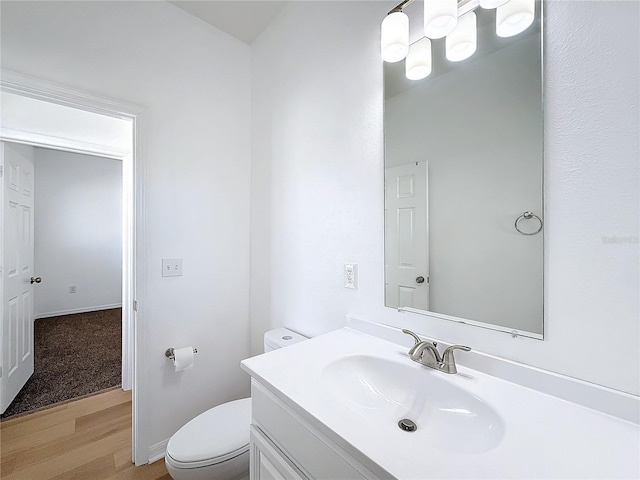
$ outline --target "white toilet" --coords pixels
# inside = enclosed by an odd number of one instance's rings
[[[165,461],[168,472],[174,480],[238,480],[248,478],[249,470],[249,427],[251,420],[251,398],[244,398],[217,406],[199,415],[180,428],[170,439],[167,446]],[[305,340],[305,337],[284,328],[279,328],[264,333],[264,351],[269,352]]]

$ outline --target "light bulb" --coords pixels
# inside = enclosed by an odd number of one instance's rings
[[[413,80],[419,80],[428,76],[432,70],[432,63],[431,42],[428,38],[424,37],[411,45],[405,61],[405,68],[406,78]]]
[[[409,50],[409,20],[407,15],[400,11],[396,11],[386,16],[381,25],[381,56],[384,61],[393,63],[401,60],[405,58]]]
[[[510,0],[480,0],[479,3],[482,8],[487,9],[493,9],[498,7],[504,4]]]
[[[533,23],[535,16],[535,0],[510,0],[503,5],[498,7],[496,11],[496,32],[499,37],[510,37],[518,34],[524,31]]]
[[[456,29],[447,36],[445,41],[446,57],[449,61],[455,62],[464,60],[470,57],[475,53],[477,46],[477,35],[476,16],[474,12],[469,12],[459,18]]]
[[[458,9],[457,0],[424,0],[424,27],[425,35],[432,39],[442,38],[450,33],[456,26],[458,19]]]

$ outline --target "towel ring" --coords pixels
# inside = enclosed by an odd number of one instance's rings
[[[514,227],[520,234],[528,236],[535,235],[541,231],[543,227],[543,221],[541,218],[530,211],[526,211],[515,220]],[[539,223],[539,227],[536,231],[527,233],[520,230],[519,226],[519,222],[524,219],[528,220],[533,218],[537,219]]]

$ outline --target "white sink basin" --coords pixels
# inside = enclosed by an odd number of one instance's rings
[[[365,355],[352,355],[335,360],[323,369],[322,380],[334,396],[344,403],[346,407],[360,415],[380,424],[388,431],[389,425],[393,425],[401,434],[415,436],[416,441],[434,448],[460,453],[479,453],[494,449],[500,442],[504,433],[504,426],[500,417],[491,407],[475,396],[446,380],[445,374],[414,363],[408,358],[399,356],[398,360]],[[396,424],[403,419],[410,419],[418,426],[414,432],[403,432]]]

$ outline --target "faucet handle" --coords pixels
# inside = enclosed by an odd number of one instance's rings
[[[402,329],[402,332],[413,337],[415,341],[415,342],[414,346],[419,344],[422,340],[418,337],[418,335],[411,331],[407,329]]]
[[[437,350],[434,348],[438,346],[436,342],[423,341],[419,338],[417,334],[407,329],[403,329],[402,332],[409,335],[413,337],[415,341],[415,343],[411,348],[407,354],[414,360],[419,359],[422,354],[423,349],[424,345],[431,343],[432,344],[437,356]],[[416,353],[420,349],[420,353],[416,356]]]
[[[471,349],[470,347],[462,345],[453,345],[449,347],[444,351],[452,351],[458,349],[465,351],[470,351]]]
[[[445,361],[450,357],[452,361],[454,360],[453,353],[453,351],[459,349],[465,351],[470,351],[471,349],[470,347],[462,345],[452,345],[445,349],[443,353],[443,360],[446,360]]]
[[[414,338],[415,342],[414,347],[423,341],[418,337],[418,335],[411,331],[407,329],[402,329],[402,332],[411,336]],[[427,342],[430,343],[435,347],[437,347],[437,343],[435,342]]]
[[[453,352],[458,349],[465,351],[470,351],[471,349],[470,347],[462,345],[452,345],[445,349],[442,355],[442,368],[448,373],[457,373],[457,369]]]
[[[410,358],[415,359],[415,353],[422,341],[418,336],[418,335],[411,331],[407,329],[403,329],[402,332],[413,337],[415,341],[414,345],[409,350],[408,354]]]

